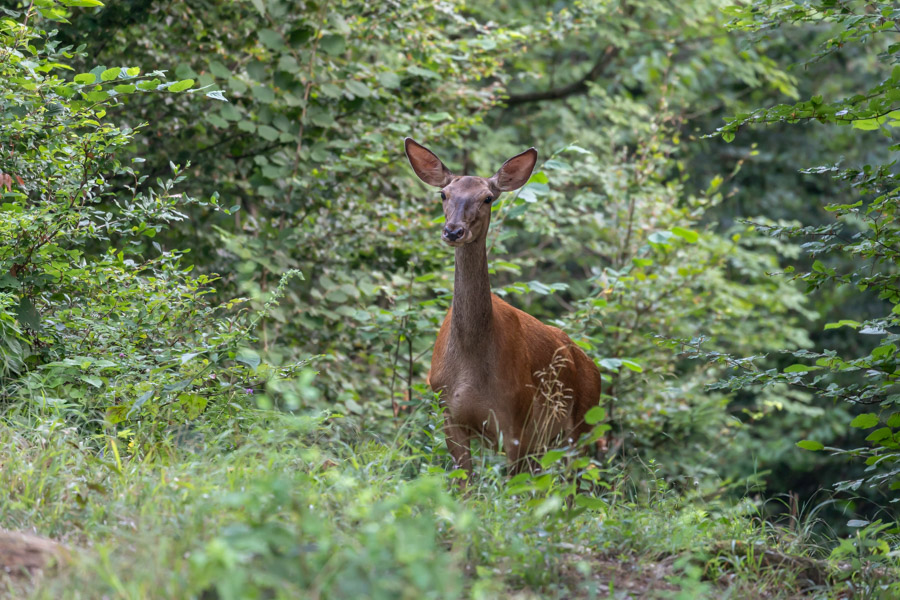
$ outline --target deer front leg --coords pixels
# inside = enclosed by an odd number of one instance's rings
[[[444,428],[448,450],[453,458],[455,467],[466,470],[468,478],[472,476],[473,469],[470,442],[471,444],[472,433],[465,427],[450,422],[449,420],[445,419]],[[467,483],[468,479],[459,480],[461,487],[465,487]]]
[[[537,462],[530,452],[528,440],[523,439],[522,431],[509,431],[510,435],[503,434],[503,445],[507,458],[509,475],[513,476],[527,470],[533,473],[537,470]]]

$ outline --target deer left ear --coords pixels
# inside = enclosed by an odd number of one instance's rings
[[[432,152],[410,138],[406,138],[404,143],[406,154],[410,163],[418,177],[424,182],[435,187],[443,187],[447,185],[452,181],[453,175],[444,165],[440,159]]]
[[[507,160],[494,176],[489,179],[491,185],[501,192],[516,190],[524,185],[529,179],[536,164],[538,153],[533,147]]]

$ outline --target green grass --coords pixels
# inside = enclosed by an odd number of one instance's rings
[[[458,493],[444,467],[448,465],[434,422],[411,422],[388,441],[355,430],[342,419],[299,417],[246,410],[241,421],[183,432],[164,443],[141,443],[140,432],[128,432],[111,444],[109,437],[87,438],[52,417],[0,419],[0,488],[10,492],[1,499],[0,527],[49,535],[74,549],[74,561],[27,585],[27,593],[36,598],[493,598],[626,598],[751,598],[838,597],[848,584],[809,583],[801,558],[822,551],[804,530],[776,528],[757,517],[757,507],[748,500],[737,502],[688,500],[656,476],[653,464],[631,468],[627,477],[619,467],[597,468],[600,484],[585,508],[566,508],[567,479],[553,475],[508,481],[500,457],[485,455],[467,494]],[[876,586],[889,575],[883,570],[858,579],[864,597],[891,597]],[[22,588],[8,587],[7,595],[22,594]],[[766,551],[786,560],[772,562]]]

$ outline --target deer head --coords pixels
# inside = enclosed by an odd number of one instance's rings
[[[491,215],[491,204],[501,193],[517,189],[527,182],[537,161],[537,150],[531,148],[507,160],[493,176],[487,178],[474,176],[461,176],[452,174],[435,154],[410,138],[405,138],[406,154],[415,173],[424,183],[440,188],[445,218],[445,226],[442,233],[442,240],[450,246],[460,246],[486,238]]]

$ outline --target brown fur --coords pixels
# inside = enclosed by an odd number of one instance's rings
[[[591,428],[584,422],[584,414],[600,400],[601,375],[593,361],[560,329],[546,325],[526,313],[511,306],[493,294],[491,300],[494,326],[487,336],[486,355],[472,356],[455,350],[452,329],[452,307],[443,323],[435,345],[428,381],[434,391],[439,392],[446,408],[445,425],[449,449],[459,467],[471,471],[470,440],[477,434],[495,446],[502,436],[503,450],[516,471],[525,465],[523,458],[542,450],[557,439],[576,439]],[[558,381],[567,398],[565,412],[553,414],[547,407],[546,396],[540,392],[547,384],[548,375]],[[548,371],[557,355],[565,362],[558,371]]]
[[[514,471],[522,468],[528,458],[556,442],[576,439],[590,428],[584,421],[585,413],[599,402],[601,379],[597,366],[566,334],[513,307],[491,293],[487,266],[486,241],[493,201],[500,193],[520,188],[529,178],[538,157],[533,148],[508,160],[492,178],[453,175],[434,154],[407,137],[406,152],[414,171],[425,182],[441,188],[446,224],[442,239],[455,248],[455,280],[453,302],[437,337],[428,382],[446,407],[445,426],[448,448],[458,466],[472,472],[470,441],[476,434],[495,447],[501,442]]]

